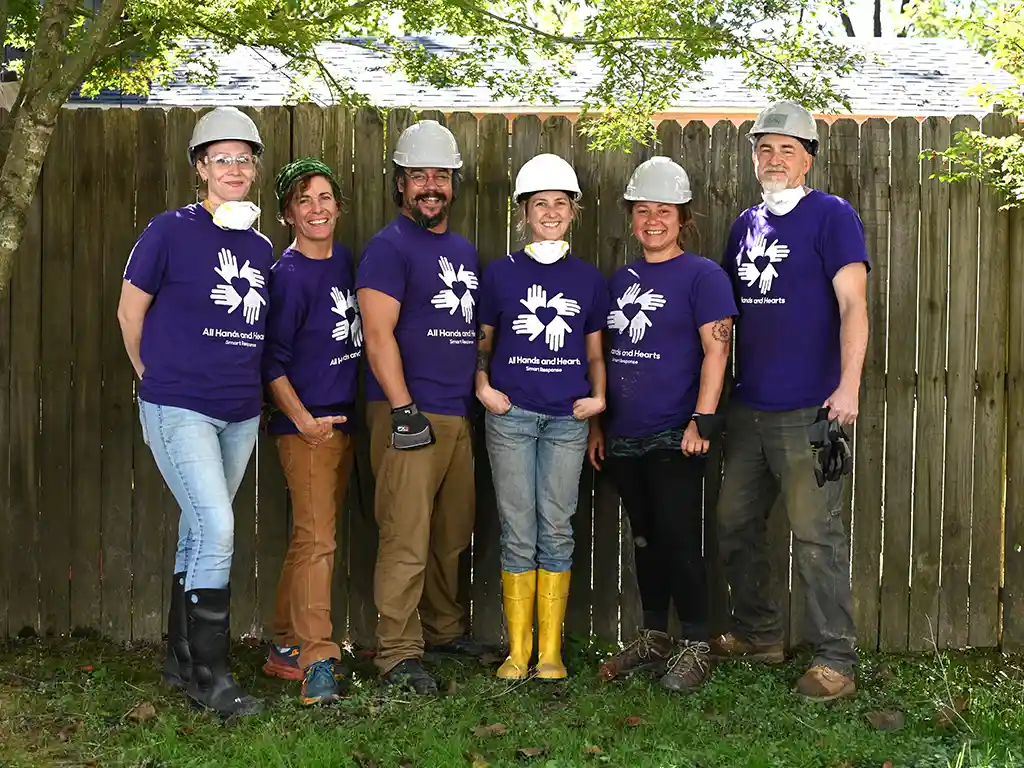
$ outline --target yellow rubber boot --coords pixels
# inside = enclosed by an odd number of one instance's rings
[[[538,569],[537,608],[539,630],[538,647],[538,662],[536,670],[537,678],[543,680],[559,680],[567,677],[567,671],[561,660],[562,633],[570,582],[570,570],[557,573]]]
[[[509,655],[496,673],[497,677],[503,679],[523,679],[527,677],[533,644],[533,614],[537,583],[537,570],[533,570],[521,573],[502,572],[503,601],[509,636]]]

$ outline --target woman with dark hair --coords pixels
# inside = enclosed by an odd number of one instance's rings
[[[723,385],[736,307],[730,282],[720,265],[685,249],[697,233],[690,207],[692,195],[686,170],[667,157],[655,157],[636,168],[623,196],[630,214],[633,235],[642,247],[644,256],[619,269],[611,278],[612,309],[607,319],[610,342],[608,369],[608,408],[601,424],[592,419],[588,451],[592,465],[607,472],[617,488],[631,523],[644,622],[638,638],[600,668],[603,680],[644,669],[658,669],[663,687],[676,691],[698,690],[710,676],[706,575],[702,549],[702,499],[706,454],[721,421],[716,412]],[[670,598],[682,623],[682,640],[678,645],[667,635]]]
[[[132,250],[125,269],[118,314],[127,353],[139,378],[139,406],[143,437],[181,510],[168,622],[168,646],[163,677],[167,684],[185,689],[191,700],[224,716],[248,715],[261,711],[263,702],[246,694],[231,674],[229,662],[230,573],[234,541],[233,500],[255,446],[262,400],[260,370],[267,313],[266,278],[274,258],[271,242],[251,227],[261,210],[247,200],[264,147],[254,122],[236,108],[216,108],[197,121],[188,149],[189,160],[200,177],[204,201],[159,214],[149,223]]]
[[[332,638],[331,590],[336,542],[336,515],[343,502],[353,463],[352,416],[357,390],[357,375],[362,346],[362,328],[354,291],[353,261],[350,250],[333,238],[340,211],[341,190],[331,169],[319,160],[304,157],[281,168],[274,182],[280,220],[295,231],[295,239],[272,268],[270,287],[271,300],[263,375],[274,407],[266,429],[274,435],[292,503],[292,535],[278,585],[273,627],[274,637],[264,669],[267,674],[290,679],[302,679],[302,704],[330,703],[340,697],[340,648]]]

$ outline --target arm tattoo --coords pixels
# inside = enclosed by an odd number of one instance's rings
[[[731,327],[723,320],[718,320],[714,322],[712,329],[712,337],[717,341],[724,343],[728,343],[731,338]]]
[[[486,350],[478,349],[477,354],[477,362],[476,369],[479,371],[488,372],[491,356],[490,350]]]

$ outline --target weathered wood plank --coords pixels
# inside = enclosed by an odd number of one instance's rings
[[[1007,425],[1006,412],[1007,338],[1009,303],[1009,213],[998,210],[1002,202],[998,194],[985,185],[980,192],[980,226],[978,280],[978,313],[986,322],[987,330],[979,331],[977,341],[977,362],[973,499],[971,530],[970,608],[968,642],[971,647],[995,647],[1000,641],[1000,588],[1002,572],[1002,547],[997,544],[1003,537],[1004,449]],[[988,135],[1007,135],[1014,129],[1011,117],[992,114],[983,118],[982,129]]]
[[[42,190],[38,185],[26,219],[21,245],[16,255],[9,291],[11,296],[10,442],[10,474],[11,538],[14,545],[10,552],[10,586],[8,612],[9,627],[12,634],[28,629],[34,632],[39,629],[40,515],[39,477],[40,461],[44,459],[40,452],[39,416],[40,388],[39,371],[41,322]]]
[[[74,285],[72,281],[74,195],[68,192],[74,189],[74,116],[62,111],[52,137],[40,181],[43,193],[42,253],[42,304],[46,309],[41,318],[40,392],[41,408],[40,457],[45,468],[40,486],[40,531],[45,533],[45,553],[40,550],[40,620],[43,634],[66,635],[70,629],[70,584],[72,516],[74,512],[71,496],[72,476],[71,455],[72,401],[73,322],[72,313]]]
[[[883,118],[871,118],[862,125],[860,141],[860,183],[861,193],[859,211],[864,227],[866,244],[871,265],[868,281],[868,303],[869,335],[862,379],[859,412],[856,428],[856,451],[854,467],[855,493],[853,519],[852,584],[854,618],[860,646],[874,650],[878,644],[880,559],[882,536],[882,512],[884,463],[886,330],[889,253],[889,125]]]
[[[911,588],[908,646],[913,651],[929,649],[937,638],[939,577],[942,528],[942,495],[944,452],[945,403],[946,305],[949,222],[949,185],[928,176],[939,169],[939,162],[925,159],[922,164],[921,211],[921,234],[918,276],[918,356],[916,441]],[[949,119],[931,117],[922,124],[922,146],[940,150],[949,146]]]
[[[891,127],[891,211],[889,317],[888,373],[886,383],[887,408],[884,555],[881,587],[880,650],[905,651],[908,643],[909,577],[911,539],[915,377],[915,350],[917,331],[918,212],[920,208],[919,155],[920,146],[919,125],[915,118],[897,118]]]
[[[937,636],[939,648],[964,648],[968,641],[968,613],[974,438],[976,321],[977,317],[979,184],[975,181],[954,184],[950,187],[949,298],[949,321],[946,381],[946,447],[942,534],[941,584]],[[969,116],[956,116],[949,129],[953,134],[964,129],[978,130],[980,126],[976,118]]]
[[[717,121],[711,130],[710,167],[706,229],[702,227],[702,237],[707,243],[704,255],[721,263],[730,227],[741,210],[741,205],[738,198],[738,166],[734,154],[738,144],[738,130],[730,120]],[[747,164],[752,163],[749,145],[743,155]]]
[[[1019,208],[1010,211],[1009,250],[1008,393],[1007,398],[1006,507],[1004,528],[1003,619],[1002,649],[1007,652],[1017,652],[1024,648],[1024,211]]]
[[[324,160],[325,129],[328,118],[328,111],[310,102],[301,102],[290,109],[291,129],[290,134],[291,150],[289,155],[285,147],[277,147],[277,156],[271,159],[278,161],[279,165],[268,165],[267,169],[271,178],[271,192],[273,191],[272,178],[287,160],[282,160],[282,155],[292,159],[311,157]],[[284,137],[277,136],[279,141]]]
[[[521,115],[512,120],[511,133],[511,149],[510,192],[514,190],[516,179],[522,166],[541,151],[541,122],[536,115]],[[520,233],[519,224],[519,207],[514,200],[510,202],[512,214],[507,249],[511,251],[524,247],[529,240],[529,230],[525,227]]]
[[[73,496],[76,511],[72,519],[71,627],[98,629],[101,625],[101,446],[102,380],[101,323],[96,321],[105,313],[102,301],[103,233],[99,224],[105,220],[103,110],[86,108],[74,112],[75,178],[73,293],[74,390],[72,448]],[[128,257],[123,254],[122,269]]]
[[[9,630],[7,620],[8,615],[11,551],[15,545],[10,498],[9,458],[11,434],[9,414],[11,354],[10,313],[10,299],[12,291],[9,286],[0,292],[0,636],[7,637]],[[0,109],[0,127],[6,122],[9,113]]]

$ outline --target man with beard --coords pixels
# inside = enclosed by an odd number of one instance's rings
[[[466,635],[465,612],[457,598],[459,557],[470,543],[475,514],[474,472],[469,418],[476,360],[478,257],[474,245],[448,229],[449,209],[458,188],[462,161],[454,135],[434,120],[423,120],[406,129],[398,139],[393,157],[393,199],[400,213],[366,245],[358,266],[357,287],[365,334],[365,349],[371,370],[367,378],[367,417],[371,439],[371,463],[376,479],[375,514],[380,532],[374,580],[374,596],[379,615],[375,662],[386,685],[408,683],[419,694],[436,694],[438,684],[422,664],[423,652],[480,656],[485,650]]]
[[[743,212],[732,226],[722,262],[736,290],[740,312],[736,335],[737,378],[727,415],[723,483],[718,508],[719,541],[733,603],[732,630],[712,642],[712,654],[719,658],[742,658],[777,663],[784,660],[781,618],[769,595],[770,575],[765,543],[765,521],[780,492],[793,534],[796,569],[805,591],[803,638],[815,649],[811,666],[796,684],[797,693],[820,702],[854,693],[857,658],[849,576],[849,554],[841,517],[844,477],[853,469],[844,428],[855,423],[860,382],[868,335],[866,284],[869,263],[861,219],[847,201],[804,185],[819,145],[814,117],[794,101],[770,104],[757,118],[750,133],[756,175],[763,188],[763,203]]]

